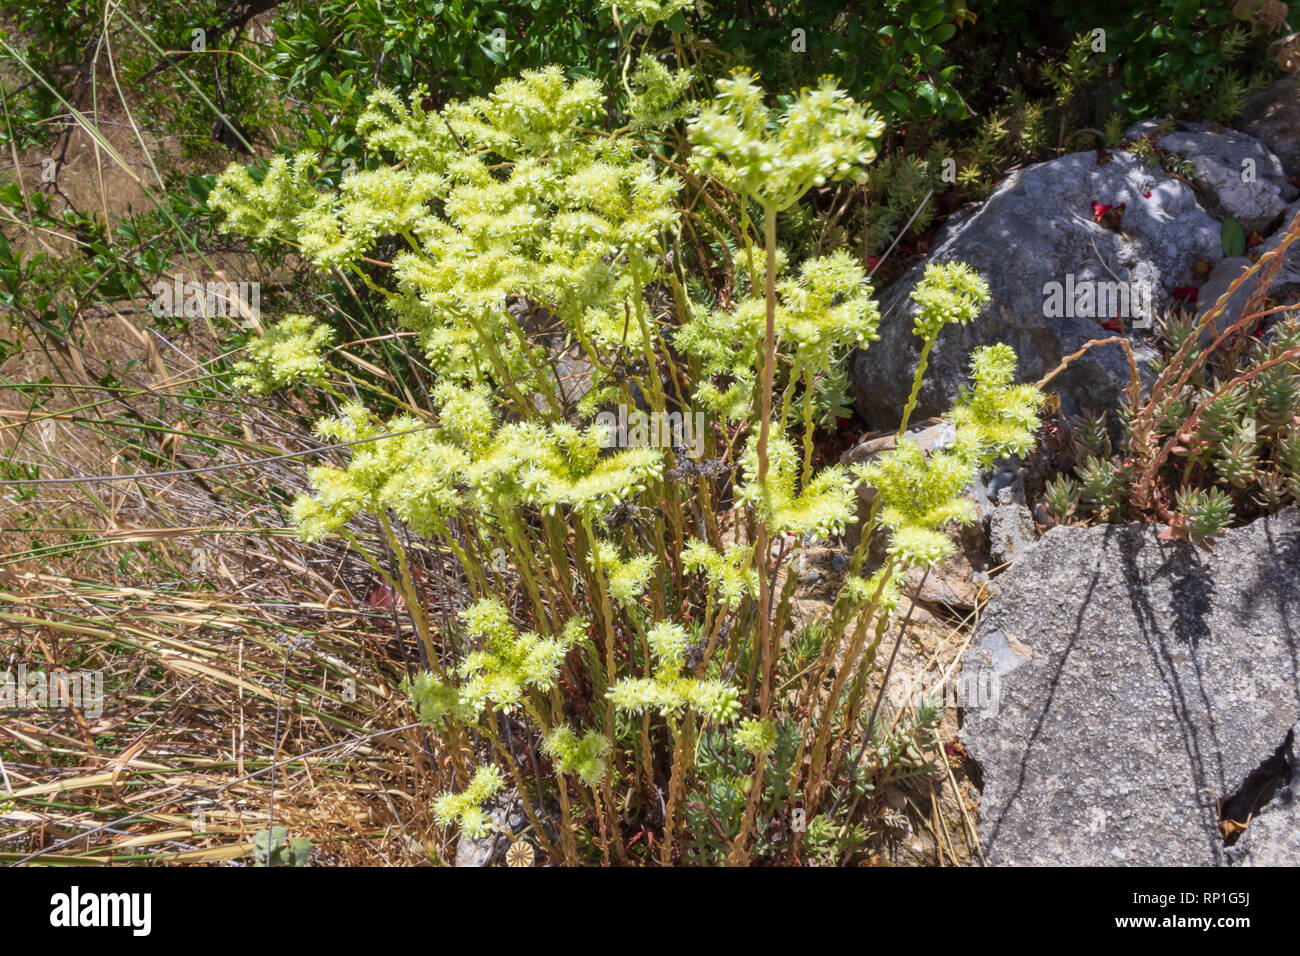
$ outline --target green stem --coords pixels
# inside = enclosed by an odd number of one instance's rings
[[[923,377],[928,365],[928,357],[935,340],[932,336],[925,339],[916,370],[909,395],[896,436],[900,438],[906,432],[910,417],[917,404]]]
[[[759,622],[758,671],[760,675],[759,713],[765,719],[770,711],[772,676],[774,672],[771,623],[769,615],[769,550],[767,520],[771,505],[766,483],[769,467],[768,449],[776,352],[775,331],[776,207],[764,205],[764,239],[766,255],[765,286],[766,314],[760,396],[761,408],[760,431],[756,450],[758,462],[757,481],[760,497],[755,517],[755,545],[754,558],[758,572],[759,596],[757,611]],[[748,840],[762,791],[762,763],[755,770],[740,827],[728,861],[732,865],[748,864]]]

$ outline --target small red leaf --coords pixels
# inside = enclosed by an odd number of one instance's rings
[[[1121,218],[1125,208],[1125,204],[1109,205],[1091,201],[1093,220],[1114,232],[1120,231]]]

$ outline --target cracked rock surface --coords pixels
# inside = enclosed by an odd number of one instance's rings
[[[978,832],[990,865],[1300,865],[1300,774],[1295,737],[1300,718],[1300,510],[1292,509],[1226,533],[1210,554],[1182,542],[1158,541],[1156,527],[1137,525],[1053,528],[1003,576],[965,658],[963,675],[979,677],[983,699],[968,699],[962,739],[983,780]],[[1225,842],[1216,797],[1227,819],[1250,823]]]

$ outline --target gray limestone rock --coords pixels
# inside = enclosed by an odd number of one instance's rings
[[[1002,577],[964,661],[963,679],[984,689],[983,699],[968,700],[962,738],[983,782],[978,829],[989,864],[1155,865],[1300,864],[1300,774],[1294,733],[1300,721],[1300,510],[1293,509],[1226,533],[1210,554],[1183,542],[1159,541],[1154,526],[1054,527]],[[1225,846],[1218,806],[1227,819],[1250,824]]]
[[[1248,98],[1242,113],[1240,127],[1243,131],[1256,137],[1272,152],[1278,156],[1289,174],[1294,175],[1300,174],[1300,90],[1295,76],[1289,76],[1281,79],[1270,88]]]
[[[1017,351],[1021,379],[1036,380],[1088,340],[1109,335],[1098,317],[1078,314],[1073,301],[1062,315],[1047,303],[1054,287],[1108,286],[1112,297],[1133,289],[1145,290],[1152,303],[1150,311],[1132,302],[1125,327],[1143,324],[1177,286],[1188,284],[1196,261],[1221,255],[1220,225],[1204,211],[1189,185],[1145,164],[1128,152],[1116,151],[1101,165],[1095,152],[1073,154],[1013,172],[976,212],[951,218],[934,245],[929,262],[966,261],[988,281],[992,299],[970,325],[945,327],[936,342],[915,416],[943,414],[968,380],[969,354],[977,346],[1005,341]],[[873,427],[887,428],[896,423],[909,391],[921,344],[912,333],[915,305],[908,296],[924,272],[922,262],[882,295],[880,340],[852,357],[851,377],[858,409]],[[1122,351],[1112,345],[1089,351],[1052,382],[1067,412],[1117,406],[1130,372]],[[1125,207],[1118,232],[1093,221],[1093,203]],[[1136,337],[1132,342],[1142,367],[1155,355]]]
[[[1296,197],[1298,191],[1288,181],[1282,162],[1255,137],[1245,133],[1201,123],[1183,123],[1156,140],[1160,148],[1180,155],[1191,165],[1192,179],[1203,192],[1211,212],[1219,218],[1233,216],[1247,233],[1253,230],[1268,231],[1283,213],[1288,202]],[[1153,131],[1159,125],[1152,120],[1134,125],[1127,133],[1128,138]]]

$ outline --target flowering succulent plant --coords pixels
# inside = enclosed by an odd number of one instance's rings
[[[1202,313],[1169,316],[1160,332],[1170,355],[1154,364],[1155,381],[1145,391],[1134,378],[1119,417],[1120,440],[1114,448],[1106,415],[1084,416],[1074,427],[1075,461],[1072,474],[1060,474],[1047,484],[1043,501],[1048,521],[1149,519],[1164,523],[1164,539],[1189,540],[1208,550],[1233,522],[1300,501],[1300,320],[1253,298],[1230,313],[1231,297],[1225,295]],[[1291,244],[1300,239],[1300,219],[1297,215],[1282,234],[1280,241],[1257,261],[1239,283],[1276,275]]]
[[[686,96],[692,77],[690,70],[672,70],[647,53],[642,53],[630,78],[632,92],[628,104],[628,111],[634,128],[651,130],[664,128],[688,116],[694,105]]]
[[[448,792],[438,795],[433,802],[433,809],[436,819],[444,825],[455,825],[470,838],[480,838],[486,835],[491,827],[491,822],[481,805],[505,788],[505,777],[498,768],[490,764],[479,767],[466,788],[458,794]]]
[[[654,665],[652,677],[622,678],[610,689],[609,696],[616,710],[636,714],[652,710],[665,717],[682,715],[688,707],[714,721],[725,723],[735,718],[740,706],[737,691],[724,681],[687,678],[681,676],[688,643],[688,636],[684,628],[673,622],[661,621],[649,628],[646,637]]]
[[[554,400],[554,389],[545,375],[526,371],[544,361],[544,353],[511,330],[507,296],[521,296],[544,304],[565,322],[569,332],[601,357],[597,369],[609,366],[612,352],[629,343],[625,303],[641,303],[644,288],[659,275],[663,233],[676,225],[678,180],[659,174],[629,141],[584,131],[605,109],[605,99],[594,80],[567,81],[556,67],[502,83],[490,96],[451,104],[438,114],[422,108],[426,90],[416,90],[406,104],[389,90],[373,94],[357,126],[370,149],[393,156],[393,164],[346,174],[336,192],[319,191],[312,186],[313,165],[306,155],[273,162],[259,185],[242,166],[232,166],[219,179],[210,203],[226,215],[225,228],[264,238],[275,236],[293,242],[316,266],[360,269],[360,258],[384,236],[399,237],[408,247],[392,260],[395,287],[390,304],[398,318],[417,332],[429,358],[444,376],[474,383],[492,375],[522,378]],[[641,321],[631,329],[634,346],[650,329]]]
[[[605,0],[605,5],[612,7],[616,12],[623,11],[633,20],[649,25],[668,20],[678,13],[689,9],[693,4],[693,0],[620,0],[616,2]]]
[[[287,316],[270,328],[265,335],[249,343],[248,359],[236,364],[233,384],[258,395],[263,395],[299,382],[320,383],[326,378],[328,367],[320,351],[333,343],[334,331],[310,316],[295,314]]]
[[[833,77],[824,77],[816,89],[801,91],[785,111],[777,116],[765,105],[765,93],[755,74],[743,69],[717,82],[717,96],[690,124],[689,136],[695,148],[691,163],[737,192],[754,197],[762,206],[780,211],[790,206],[810,188],[836,178],[862,181],[877,152],[872,142],[884,132],[884,123],[837,87]]]
[[[273,161],[259,182],[239,166],[225,171],[210,199],[232,231],[292,243],[318,268],[347,270],[384,294],[395,321],[414,331],[433,372],[428,405],[384,416],[351,399],[316,425],[321,438],[348,446],[343,463],[315,466],[293,515],[304,538],[341,534],[404,599],[427,666],[403,685],[421,720],[439,739],[462,790],[442,792],[433,803],[438,822],[477,837],[493,826],[482,805],[511,782],[544,853],[572,863],[591,853],[627,861],[651,851],[626,839],[634,817],[657,828],[655,850],[671,862],[684,820],[716,800],[732,861],[746,861],[782,801],[801,799],[815,812],[829,762],[847,749],[876,644],[899,600],[902,572],[940,560],[952,547],[945,530],[971,518],[960,491],[994,456],[1027,450],[1036,425],[1037,391],[1014,383],[1015,354],[999,345],[974,354],[971,386],[950,413],[957,437],[951,447],[926,456],[906,440],[865,469],[822,465],[814,451],[813,385],[875,339],[880,316],[863,265],[844,249],[800,259],[777,247],[776,216],[818,183],[861,179],[882,123],[828,79],[772,112],[756,76],[741,71],[719,82],[712,102],[689,106],[689,75],[642,56],[632,77],[628,124],[608,132],[610,105],[594,80],[568,80],[557,67],[526,73],[479,98],[426,110],[424,94],[374,93],[356,127],[379,162],[326,188],[315,160],[303,154]],[[790,567],[807,541],[836,538],[859,520],[857,485],[865,479],[879,490],[813,662],[801,671],[800,706],[776,694],[793,591]],[[727,217],[715,227],[740,237],[738,295],[688,295],[682,270],[681,224],[700,203]],[[294,316],[251,347],[247,386],[322,377],[326,331]],[[691,400],[714,416],[695,463],[683,447],[613,446],[596,416],[616,404],[661,416],[688,413]],[[981,279],[962,265],[929,269],[915,294],[924,357],[945,325],[967,321],[988,295]],[[464,605],[435,627],[414,565],[418,557],[393,522],[452,557]],[[691,109],[689,157],[667,155],[661,131]],[[672,0],[621,7],[647,25],[671,17],[685,6]],[[357,530],[366,515],[377,524],[390,561],[372,555]],[[863,570],[874,529],[889,536],[885,566]],[[711,781],[700,743],[707,740],[728,777]],[[558,370],[561,357],[582,381],[575,394]],[[748,202],[764,210],[761,231],[748,221]]]

